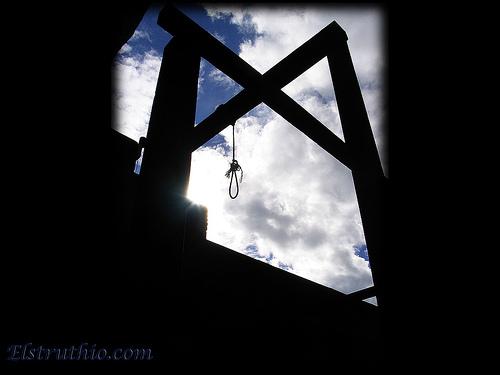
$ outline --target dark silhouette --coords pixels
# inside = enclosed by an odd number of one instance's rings
[[[325,363],[333,359],[339,365],[355,362],[371,366],[378,360],[383,343],[381,332],[381,318],[390,301],[386,296],[387,283],[383,266],[387,250],[384,245],[384,204],[387,181],[384,175],[346,42],[347,36],[337,23],[333,22],[263,75],[258,72],[173,6],[167,5],[159,15],[158,24],[174,37],[165,48],[155,96],[140,176],[133,175],[132,163],[138,152],[131,146],[127,158],[122,151],[123,175],[120,182],[133,187],[118,205],[119,218],[127,217],[128,221],[117,221],[117,243],[121,243],[128,275],[145,282],[148,287],[169,301],[161,313],[171,314],[185,323],[171,327],[168,319],[159,317],[160,321],[153,324],[153,336],[157,341],[166,334],[162,329],[179,329],[178,335],[189,342],[170,350],[185,356],[206,356],[215,364],[220,351],[226,356],[242,359],[256,347],[289,356]],[[206,210],[185,200],[192,152],[262,101],[352,170],[375,286],[349,295],[321,286],[205,240]],[[286,85],[325,56],[328,58],[345,138],[345,143],[280,90]],[[245,88],[194,128],[197,82],[201,56]],[[379,307],[374,307],[361,300],[377,295]],[[355,349],[358,344],[371,349],[360,358]]]
[[[52,205],[37,203],[46,210],[27,209],[36,225],[24,226],[20,233],[35,237],[35,244],[45,244],[31,252],[37,256],[29,260],[16,259],[8,289],[10,305],[5,321],[16,329],[3,337],[8,344],[78,345],[84,343],[112,346],[138,346],[151,348],[155,360],[146,362],[57,363],[61,366],[123,366],[141,373],[158,366],[163,373],[178,373],[197,368],[204,371],[225,369],[237,374],[242,370],[297,369],[297,364],[306,365],[305,373],[316,373],[326,365],[329,372],[345,373],[342,369],[376,369],[385,355],[388,315],[394,305],[392,289],[395,284],[386,268],[389,251],[385,236],[385,211],[388,183],[384,176],[346,41],[348,36],[334,21],[263,75],[258,72],[173,6],[166,4],[157,21],[173,37],[164,50],[147,136],[140,144],[110,129],[107,164],[99,159],[98,167],[92,166],[93,142],[85,144],[84,168],[62,169],[58,161],[70,154],[72,142],[65,139],[58,147],[66,147],[54,164],[55,175],[65,184],[50,197],[59,199],[56,225],[37,228],[48,220]],[[294,275],[206,240],[207,210],[185,199],[193,151],[262,102],[278,113],[352,171],[374,280],[374,287],[348,295]],[[326,55],[329,62],[345,139],[345,143],[283,92],[282,88]],[[243,90],[194,128],[198,74],[201,56],[242,86]],[[111,40],[104,54],[107,65],[133,33],[151,2],[145,1],[131,5],[120,2],[113,11],[117,15],[109,20]],[[75,113],[63,120],[70,126],[77,122],[87,103],[77,103]],[[106,178],[80,188],[81,180],[95,181],[91,166],[105,172]],[[142,171],[137,176],[133,169],[143,148]],[[361,301],[376,294],[379,308]],[[108,117],[97,119],[88,117],[99,125],[107,123]],[[92,200],[107,191],[111,193],[101,200]],[[34,194],[31,189],[22,196],[26,199]],[[25,251],[17,250],[21,259]],[[51,254],[52,248],[63,249]],[[18,365],[35,366],[33,362]]]

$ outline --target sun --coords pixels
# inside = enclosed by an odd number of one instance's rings
[[[214,201],[214,197],[212,196],[204,183],[198,179],[194,178],[195,176],[192,175],[189,182],[187,192],[187,198],[196,204],[202,205],[208,208],[208,207],[212,205]]]
[[[213,165],[217,165],[209,156],[208,152],[201,152],[203,153],[193,155],[193,159],[186,197],[194,203],[202,205],[209,209],[221,204],[221,183],[223,183],[225,179],[224,175],[219,176],[215,173],[217,169]]]

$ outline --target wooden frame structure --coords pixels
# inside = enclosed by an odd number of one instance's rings
[[[228,48],[173,6],[167,4],[160,13],[157,23],[173,37],[165,48],[150,120],[139,183],[137,223],[141,225],[144,238],[150,238],[149,244],[161,244],[179,237],[183,224],[179,197],[185,196],[188,184],[192,152],[260,103],[264,103],[352,171],[375,286],[352,294],[352,298],[365,299],[376,295],[380,308],[386,303],[386,279],[384,266],[388,251],[385,240],[385,202],[387,197],[388,181],[384,174],[348,47],[346,32],[334,21],[262,75]],[[327,57],[337,101],[345,142],[283,92],[281,89],[326,56]],[[195,127],[194,125],[199,68],[202,57],[245,88]],[[166,222],[170,224],[170,234],[164,231]],[[158,205],[158,201],[164,201],[166,206]]]

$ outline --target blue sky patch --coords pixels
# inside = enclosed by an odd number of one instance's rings
[[[242,87],[222,72],[205,60],[201,58],[200,65],[199,85],[196,109],[195,124],[199,123],[209,115],[214,112],[217,106],[226,102],[242,90]],[[118,56],[118,61],[131,57],[141,61],[146,54],[154,54],[161,57],[165,46],[172,38],[170,34],[157,25],[157,20],[161,7],[157,6],[148,10],[133,35],[121,50]],[[199,25],[216,37],[238,55],[240,44],[256,35],[254,31],[249,30],[250,34],[245,33],[237,26],[229,22],[229,18],[225,17],[216,20],[212,20],[201,6],[193,4],[179,5],[179,9]],[[203,145],[203,147],[215,148],[220,147],[224,150],[225,154],[229,154],[230,148],[223,136],[219,134]]]
[[[267,256],[265,256],[259,253],[258,247],[254,244],[251,244],[246,247],[244,251],[245,255],[249,256],[272,265],[276,265],[276,260],[277,262],[277,267],[287,271],[293,270],[293,266],[291,264],[287,264],[277,260],[273,253],[272,252]]]
[[[369,260],[367,248],[366,244],[358,244],[353,246],[355,253],[355,255],[369,262]],[[370,265],[369,266],[371,269]]]
[[[214,112],[217,107],[218,106],[225,103],[242,90],[242,87],[207,61],[203,59],[201,59],[199,82],[196,110],[196,124],[199,123],[209,115]]]

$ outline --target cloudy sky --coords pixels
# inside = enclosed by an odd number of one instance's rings
[[[236,157],[245,171],[238,198],[233,200],[228,197],[229,180],[224,176],[232,156],[232,128],[227,128],[193,153],[188,198],[208,208],[208,239],[234,250],[345,293],[349,293],[373,285],[357,201],[350,171],[268,107],[262,104],[236,121]],[[372,6],[361,7],[261,6],[186,6],[181,10],[262,74],[334,20],[347,32],[350,51],[386,175],[388,175],[384,118],[386,112],[383,100],[385,60],[383,33],[384,15],[382,10]],[[163,48],[172,36],[155,25],[159,9],[152,8],[146,15],[130,40],[123,46],[115,60],[116,84],[113,103],[117,116],[113,127],[136,141],[146,134]],[[282,90],[342,139],[342,131],[326,57]],[[200,122],[220,104],[226,102],[243,88],[202,58],[200,70],[196,122]]]

